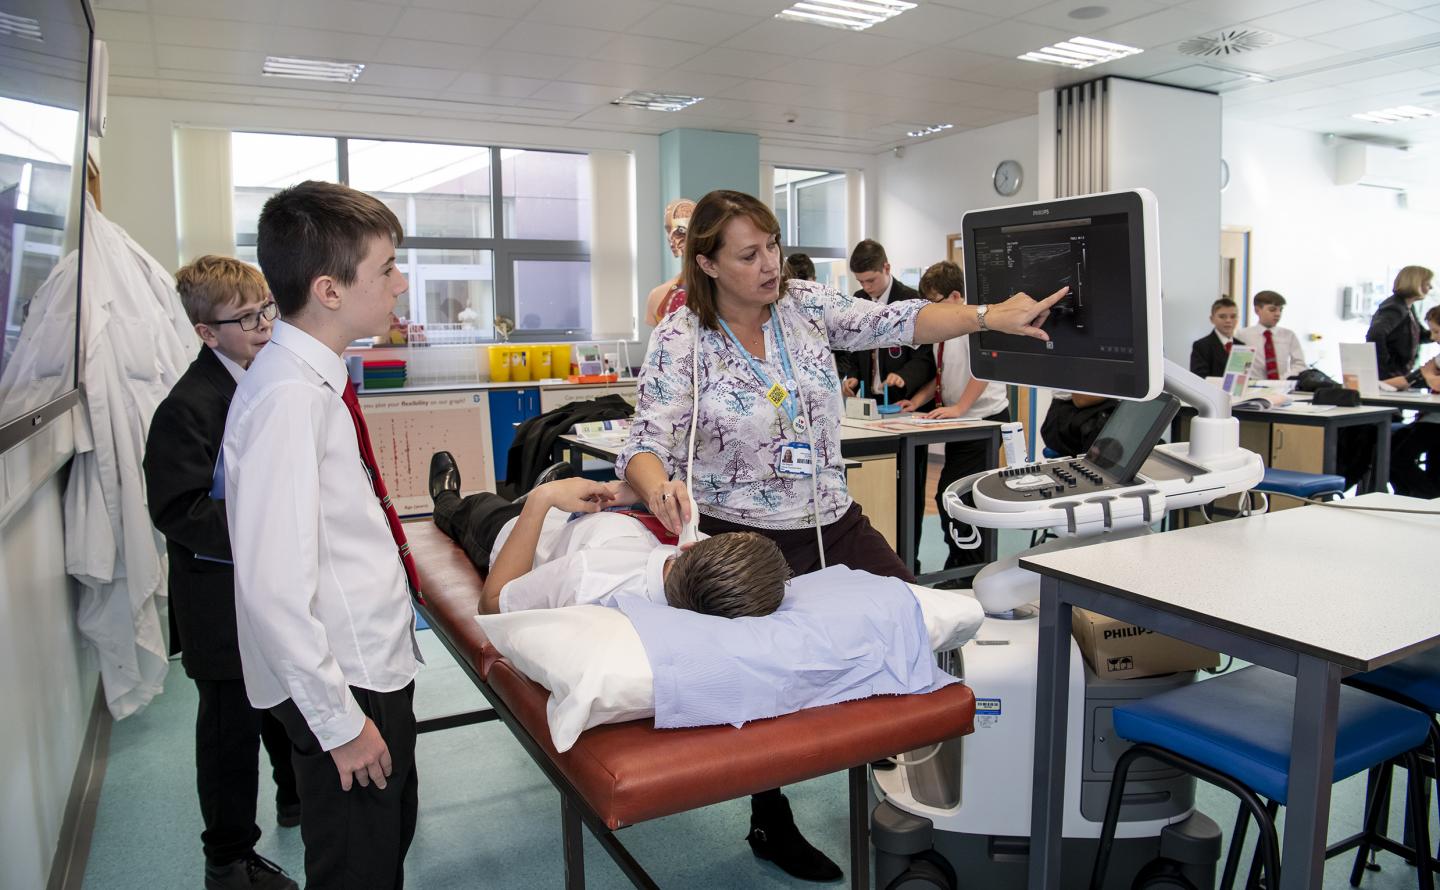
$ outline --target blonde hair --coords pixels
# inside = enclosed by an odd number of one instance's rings
[[[1407,299],[1415,299],[1424,295],[1425,287],[1432,281],[1434,274],[1431,270],[1423,266],[1411,265],[1401,269],[1394,280],[1393,293]]]
[[[727,618],[764,616],[775,612],[783,599],[785,584],[790,576],[790,568],[779,548],[773,541],[755,532],[723,533],[701,541],[681,553],[674,561],[664,583],[666,599],[671,606]]]
[[[179,269],[175,274],[176,286],[188,318],[192,324],[212,323],[216,309],[226,306],[238,306],[268,296],[269,292],[266,281],[258,268],[235,258],[207,254]]]
[[[731,219],[745,216],[759,229],[775,237],[778,245],[781,235],[779,223],[770,208],[753,196],[733,190],[715,190],[704,196],[696,205],[688,232],[682,268],[687,296],[685,305],[697,315],[702,326],[711,330],[719,330],[716,282],[699,267],[698,256],[705,256],[713,259],[723,245],[723,231]],[[778,292],[785,295],[788,274],[782,263]]]

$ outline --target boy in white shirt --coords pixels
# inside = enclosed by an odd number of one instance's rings
[[[937,419],[981,419],[1002,422],[1009,421],[1008,395],[1004,385],[975,379],[970,375],[969,336],[962,336],[937,344],[935,350],[938,371],[936,379],[926,384],[909,400],[900,402],[903,409],[912,410],[934,398],[940,406],[922,416]],[[945,565],[947,569],[977,564],[983,560],[983,536],[994,532],[982,532],[951,518],[944,508],[943,492],[953,481],[989,468],[988,450],[982,442],[952,442],[945,445],[945,459],[936,494],[936,501],[949,552]],[[942,261],[929,267],[920,280],[920,294],[933,302],[945,300],[964,303],[964,273],[954,262]]]
[[[662,543],[640,518],[607,509],[631,506],[639,500],[625,482],[602,483],[582,478],[559,479],[538,485],[514,503],[496,494],[482,493],[461,498],[459,472],[449,452],[437,452],[431,459],[430,487],[436,526],[463,547],[473,564],[487,572],[479,610],[485,614],[584,604],[612,605],[616,596],[629,594],[699,612],[728,618],[770,615],[780,605],[790,570],[780,550],[771,540],[753,532],[720,534],[682,548]]]
[[[1266,290],[1255,293],[1253,304],[1259,323],[1240,330],[1234,337],[1255,350],[1250,376],[1251,380],[1282,380],[1295,377],[1308,367],[1298,336],[1292,330],[1279,326],[1286,302],[1285,298],[1277,292]]]
[[[386,333],[397,298],[408,289],[394,257],[403,234],[396,216],[377,199],[343,186],[311,181],[281,191],[267,200],[259,219],[257,257],[282,318],[237,387],[228,414],[223,442],[226,501],[235,571],[237,633],[245,685],[251,703],[276,715],[294,744],[307,888],[402,888],[404,860],[415,829],[418,805],[415,760],[414,678],[420,661],[410,594],[420,594],[402,532],[377,470],[369,436],[341,354],[353,340]]]

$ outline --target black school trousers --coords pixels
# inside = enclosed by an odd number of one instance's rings
[[[413,709],[414,682],[394,692],[379,692],[351,686],[351,691],[362,711],[374,722],[388,748],[393,768],[384,791],[373,783],[364,787],[356,783],[344,792],[332,754],[323,749],[292,699],[270,709],[286,729],[294,747],[293,762],[302,806],[301,831],[305,849],[306,890],[400,890],[404,883],[404,860],[415,831],[418,808],[418,783],[415,761],[416,725]]]

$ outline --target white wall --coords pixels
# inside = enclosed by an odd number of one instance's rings
[[[0,702],[5,702],[5,720],[0,723],[0,864],[0,888],[36,888],[46,886],[74,773],[97,689],[97,673],[76,629],[74,615],[77,590],[65,573],[62,515],[63,473],[49,474],[0,526]],[[32,445],[45,452],[47,443],[31,441],[4,455],[7,471],[20,462],[49,460],[48,452],[31,456]]]
[[[884,245],[895,273],[911,268],[923,269],[946,257],[946,235],[960,233],[962,216],[966,211],[1035,200],[1038,162],[1037,117],[1029,117],[908,146],[902,158],[888,152],[877,157],[874,190],[867,189],[867,203],[875,207],[875,226],[867,231]],[[1020,193],[1007,199],[994,192],[992,176],[996,165],[1005,158],[1019,160],[1025,172]]]
[[[1335,186],[1331,177],[1333,154],[1322,135],[1227,117],[1224,129],[1223,154],[1231,169],[1231,184],[1222,197],[1222,224],[1252,228],[1250,291],[1273,289],[1286,297],[1287,304],[1282,324],[1298,331],[1308,359],[1339,379],[1338,343],[1362,341],[1368,320],[1341,321],[1340,292],[1344,286],[1367,280],[1390,282],[1401,266],[1417,264],[1440,270],[1440,214],[1432,210],[1398,209],[1394,192],[1356,185]],[[1192,325],[1198,338],[1208,327],[1202,318]]]

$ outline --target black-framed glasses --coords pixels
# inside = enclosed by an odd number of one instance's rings
[[[273,300],[264,304],[257,310],[232,319],[220,320],[209,322],[210,326],[219,326],[229,324],[238,324],[242,331],[249,332],[256,330],[259,326],[261,320],[272,321],[278,316],[278,306]]]

